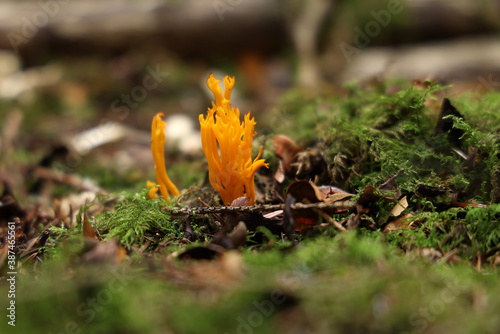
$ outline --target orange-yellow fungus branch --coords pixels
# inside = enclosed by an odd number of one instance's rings
[[[157,193],[159,189],[158,188],[156,183],[150,181],[146,181],[146,186],[148,189],[147,197],[150,199],[155,199],[158,197]]]
[[[259,159],[262,153],[262,146],[258,155],[252,162],[252,142],[257,133],[254,130],[255,123],[254,118],[250,118],[250,111],[244,117],[244,121],[240,122],[240,109],[230,106],[230,98],[232,89],[234,85],[234,78],[228,76],[224,77],[224,95],[219,85],[220,80],[215,79],[211,73],[207,81],[208,86],[214,95],[215,101],[207,111],[207,118],[200,114],[199,118],[201,129],[202,146],[208,162],[210,183],[219,193],[225,205],[230,205],[235,198],[246,196],[250,198],[249,205],[253,204],[255,200],[254,174],[262,166],[268,166],[264,159]]]
[[[167,174],[165,165],[164,148],[166,138],[164,130],[166,125],[162,118],[165,114],[159,113],[153,118],[152,127],[152,142],[151,144],[152,152],[155,164],[155,171],[157,183],[160,185],[159,189],[164,199],[169,199],[169,191],[175,196],[179,196],[179,191],[176,186],[172,183]],[[149,194],[151,199],[154,192],[151,188]],[[148,187],[152,186],[151,182]]]

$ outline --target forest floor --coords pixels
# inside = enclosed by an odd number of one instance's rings
[[[0,206],[0,303],[3,315],[0,327],[15,333],[440,333],[496,333],[500,327],[500,285],[498,266],[500,262],[500,94],[482,89],[451,96],[450,87],[430,81],[375,81],[312,93],[293,88],[285,92],[274,110],[253,114],[257,123],[253,158],[261,145],[269,169],[261,168],[255,176],[257,206],[225,208],[208,181],[208,165],[200,149],[189,151],[174,143],[167,151],[167,172],[182,193],[174,199],[148,199],[146,181],[154,179],[154,165],[149,145],[151,119],[161,106],[176,108],[175,96],[181,95],[186,105],[193,100],[211,105],[195,91],[179,94],[185,87],[177,81],[184,75],[171,66],[168,79],[160,87],[172,93],[168,99],[153,91],[137,111],[133,107],[104,112],[113,92],[101,93],[110,78],[85,78],[86,85],[65,76],[64,88],[49,88],[24,102],[2,101],[2,148],[0,175],[4,183]],[[74,135],[75,122],[102,125],[93,129],[91,149]],[[98,121],[107,118],[119,122],[122,115],[127,120],[114,139],[99,145],[101,132],[117,128]],[[115,87],[116,91],[128,91],[128,87]]]

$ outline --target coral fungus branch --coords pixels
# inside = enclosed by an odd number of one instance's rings
[[[239,197],[246,196],[250,198],[249,206],[253,204],[255,199],[254,174],[262,166],[268,166],[264,159],[260,159],[262,152],[262,146],[258,155],[252,162],[252,142],[257,133],[254,130],[255,123],[254,118],[250,118],[250,111],[243,117],[245,121],[241,122],[239,109],[230,106],[230,98],[232,89],[234,85],[234,78],[226,76],[224,80],[224,95],[219,84],[220,80],[215,79],[211,73],[207,81],[208,86],[214,95],[216,101],[212,103],[212,108],[208,108],[206,119],[203,115],[199,116],[203,149],[208,162],[210,183],[219,193],[224,203],[229,206],[233,200]]]
[[[164,130],[166,125],[162,118],[165,114],[159,113],[153,118],[152,127],[152,138],[151,147],[155,165],[155,171],[157,183],[160,185],[159,189],[162,195],[166,199],[170,198],[169,191],[175,196],[179,196],[179,191],[176,186],[172,183],[167,174],[166,170],[164,152],[164,147],[166,139]],[[148,184],[148,187],[152,186],[154,184]],[[154,195],[152,190],[150,195]]]

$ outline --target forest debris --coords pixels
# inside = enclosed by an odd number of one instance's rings
[[[367,206],[378,201],[383,198],[386,203],[392,203],[397,201],[401,195],[401,192],[398,188],[395,180],[404,170],[403,168],[399,171],[393,176],[388,176],[387,180],[382,184],[375,188],[373,185],[366,185],[362,194],[359,196],[358,203]],[[395,192],[392,194],[386,194],[389,192]]]
[[[296,145],[292,139],[283,135],[278,135],[273,139],[273,143],[275,146],[275,154],[280,160],[279,168],[275,175],[275,179],[280,183],[283,183],[287,177],[294,178],[300,180],[314,180],[315,183],[329,183],[329,173],[328,166],[323,156],[322,150],[315,148],[304,149]]]
[[[5,226],[8,221],[12,221],[16,217],[25,217],[25,212],[19,205],[17,201],[14,197],[11,185],[7,180],[2,180],[3,188],[3,192],[0,198],[0,224],[5,222]]]
[[[274,172],[268,169],[260,169],[256,175],[255,183],[256,197],[256,202],[261,203],[276,204],[284,202],[282,185],[276,180]]]
[[[413,217],[413,213],[409,213],[387,224],[383,231],[384,235],[390,232],[403,229],[407,229],[411,227],[411,224],[409,218]]]
[[[292,169],[290,170],[295,171],[295,179],[312,180],[318,184],[325,183],[329,182],[329,174],[328,165],[325,160],[323,156],[323,151],[317,148],[311,148],[297,154],[297,161],[291,164]]]
[[[83,238],[85,238],[97,240],[97,234],[93,227],[92,227],[90,223],[86,212],[84,212],[83,217],[83,225],[82,234]]]
[[[178,259],[185,260],[192,259],[199,260],[204,259],[209,260],[213,259],[222,255],[226,250],[225,248],[216,244],[210,243],[203,246],[192,247],[178,255]]]
[[[442,102],[441,109],[440,113],[438,117],[438,122],[434,130],[433,135],[436,136],[448,133],[448,138],[450,142],[456,146],[460,147],[462,141],[461,138],[465,131],[455,127],[455,120],[449,116],[454,116],[460,119],[464,120],[464,116],[455,108],[447,98],[444,98]]]
[[[319,188],[307,181],[296,181],[290,185],[287,191],[286,196],[290,195],[294,197],[297,202],[308,204],[312,203],[316,203],[324,200],[326,196]]]
[[[425,247],[418,249],[418,251],[417,252],[420,257],[429,259],[431,262],[435,262],[443,257],[443,254],[439,251],[434,248],[426,247]]]
[[[88,250],[81,256],[83,262],[102,263],[118,263],[122,262],[125,258],[126,254],[126,250],[121,246],[119,244],[118,240],[114,240],[107,242],[100,242],[94,239],[85,238],[85,242]]]
[[[360,195],[358,199],[358,203],[363,204],[361,205],[367,206],[378,201],[381,197],[382,196],[378,193],[378,189],[374,186],[369,184],[365,186],[363,191]]]
[[[443,255],[442,261],[449,263],[457,263],[462,262],[462,258],[458,255],[459,251],[457,248],[454,248]]]
[[[263,217],[266,219],[272,219],[281,216],[282,214],[283,216],[284,210],[280,209],[282,210],[278,210],[265,214],[263,214]]]
[[[482,267],[483,260],[482,257],[483,257],[480,251],[479,250],[476,254],[476,259],[477,257],[476,264],[476,269],[477,271],[481,271]]]
[[[193,287],[207,291],[213,291],[214,288],[219,289],[225,289],[232,286],[240,281],[243,276],[243,259],[240,251],[235,250],[231,250],[224,252],[217,251],[217,247],[224,248],[209,243],[210,247],[203,248],[197,247],[187,251],[178,257],[183,260],[195,259],[198,261],[185,261],[181,271],[172,261],[173,257],[169,257],[165,263],[165,273],[168,279],[179,285]],[[209,252],[209,248],[214,249],[214,252]]]
[[[327,204],[340,203],[341,200],[354,195],[345,192],[340,189],[328,186],[318,187],[311,183],[306,181],[296,181],[289,186],[286,196],[286,198],[292,197],[293,200],[285,205],[285,213],[283,228],[287,228],[287,225],[293,225],[294,231],[300,231],[308,227],[315,226],[318,222],[318,217],[321,216],[331,224],[341,230],[346,230],[340,224],[331,219],[330,215],[336,213],[342,212],[347,210],[347,208],[336,207],[336,208],[326,206],[324,207],[316,206],[313,204],[322,203]],[[298,210],[295,205],[300,203],[311,206],[303,210]],[[287,210],[290,211],[286,214]]]
[[[245,207],[219,206],[182,208],[178,207],[174,208],[165,207],[161,210],[175,214],[208,214],[234,212],[265,212],[269,211],[282,210],[285,208],[285,204],[259,204]],[[315,208],[323,210],[346,210],[356,206],[356,202],[346,201],[337,201],[339,202],[327,203],[323,202],[307,204],[301,203],[295,203],[290,206],[290,210],[302,210]]]
[[[275,155],[279,158],[280,162],[279,167],[275,175],[275,179],[280,183],[284,182],[286,176],[290,171],[290,166],[292,162],[296,159],[296,155],[300,152],[305,150],[301,147],[297,146],[293,140],[287,136],[283,135],[276,135],[272,141],[272,144],[275,146],[274,151]]]
[[[426,198],[430,198],[439,196],[447,193],[447,189],[443,187],[439,186],[431,186],[421,183],[419,184],[418,184],[415,190],[415,192],[418,196]]]
[[[395,216],[396,217],[400,215],[408,206],[407,198],[405,195],[404,197],[397,201],[397,202],[391,211],[391,214]]]
[[[369,209],[365,208],[362,205],[358,204],[356,206],[356,214],[351,214],[347,220],[346,225],[348,230],[354,230],[361,226],[361,223],[364,221],[361,216],[369,212]],[[371,227],[373,225],[371,221],[366,225]]]
[[[449,204],[453,207],[460,207],[462,208],[470,206],[470,207],[474,207],[487,208],[488,206],[488,205],[480,203],[470,202],[465,202],[467,203],[461,202],[453,201]]]
[[[226,213],[223,225],[224,225],[224,232],[234,231],[238,224],[242,222],[246,224],[244,227],[254,231],[256,227],[262,225],[266,225],[266,220],[263,216],[261,212],[229,212]],[[240,208],[248,207],[247,206],[250,200],[247,196],[243,196],[236,199],[232,201],[231,207]]]
[[[396,193],[395,197],[399,198],[401,195],[401,193],[397,186],[397,183],[395,182],[396,178],[400,176],[404,171],[404,168],[401,168],[396,174],[392,176],[388,176],[387,181],[382,184],[378,186],[378,189],[382,191],[396,191]]]
[[[119,198],[115,197],[100,201],[95,200],[97,195],[94,192],[86,191],[78,194],[70,194],[60,199],[56,202],[54,204],[58,217],[66,224],[68,223],[73,224],[76,222],[77,215],[80,208],[88,203],[93,203],[88,209],[88,215],[94,216],[103,211],[110,205],[113,204],[119,200]]]
[[[27,244],[24,248],[20,247],[19,248],[19,252],[20,250],[19,256],[20,258],[24,258],[39,252],[41,247],[43,247],[46,243],[50,234],[49,230],[44,230],[41,235],[35,238],[34,238],[29,242]]]
[[[18,137],[23,118],[22,112],[18,110],[15,110],[9,113],[8,113],[3,122],[2,132],[0,134],[0,151],[2,155],[7,156],[7,154],[14,146],[14,140]]]
[[[295,219],[292,212],[291,207],[291,205],[295,203],[296,199],[291,195],[287,195],[285,198],[285,202],[283,222],[283,227],[282,227],[285,234],[293,243],[295,246],[298,242],[294,239],[293,234],[296,229],[295,223]]]
[[[241,220],[227,236],[223,231],[219,231],[213,238],[212,243],[223,247],[229,250],[232,249],[236,249],[241,246],[245,244],[247,236],[247,228],[246,224]]]
[[[349,193],[342,191],[344,192],[340,192],[328,194],[327,198],[325,198],[324,202],[327,203],[332,203],[347,199],[348,198],[354,196],[354,194]]]
[[[191,224],[192,220],[192,216],[190,215],[186,217],[185,221],[184,230],[184,234],[183,238],[186,240],[190,241],[194,241],[196,237],[192,227]]]
[[[129,129],[125,126],[115,122],[109,122],[109,121],[79,133],[67,140],[69,148],[80,155],[86,155],[94,149],[103,145],[122,140],[129,135]]]
[[[57,65],[48,65],[41,67],[34,67],[13,73],[9,75],[0,77],[0,97],[6,99],[18,99],[22,97],[31,97],[33,92],[36,88],[45,87],[59,83],[63,75],[63,72],[61,67]]]
[[[464,165],[464,167],[467,166],[468,163],[470,163],[470,159],[471,155],[468,155],[463,152],[463,151],[458,148],[454,147],[450,148],[458,155],[466,161]]]
[[[98,186],[91,180],[87,178],[83,178],[78,175],[74,174],[69,174],[65,173],[60,170],[57,170],[40,166],[37,166],[33,171],[33,177],[38,178],[56,183],[66,184],[80,190],[93,192],[101,194],[106,194],[106,191],[102,189]]]

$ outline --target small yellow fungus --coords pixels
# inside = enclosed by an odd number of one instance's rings
[[[162,118],[165,114],[159,113],[153,118],[152,127],[152,140],[151,147],[155,165],[155,172],[158,185],[160,185],[159,189],[164,199],[169,199],[169,191],[174,196],[179,196],[179,191],[176,186],[172,183],[167,174],[165,165],[164,148],[166,138],[164,130],[166,125]],[[147,185],[149,189],[148,194],[148,198],[156,198],[157,188],[152,188],[156,184],[148,181]]]
[[[252,142],[257,133],[254,130],[255,123],[254,118],[250,118],[250,111],[243,117],[245,121],[241,122],[239,109],[230,106],[230,99],[231,91],[234,85],[234,77],[225,76],[224,81],[224,96],[216,78],[211,74],[206,82],[215,97],[215,103],[212,101],[212,108],[208,108],[206,119],[203,114],[199,116],[201,130],[202,146],[208,162],[210,183],[219,193],[225,205],[230,205],[235,198],[246,196],[250,198],[249,205],[253,204],[255,200],[254,176],[257,169],[263,166],[269,167],[264,159],[259,159],[262,153],[262,145],[256,158],[252,162]]]
[[[146,186],[148,190],[147,197],[150,199],[155,199],[159,196],[157,194],[159,189],[156,183],[150,181],[146,181]]]

